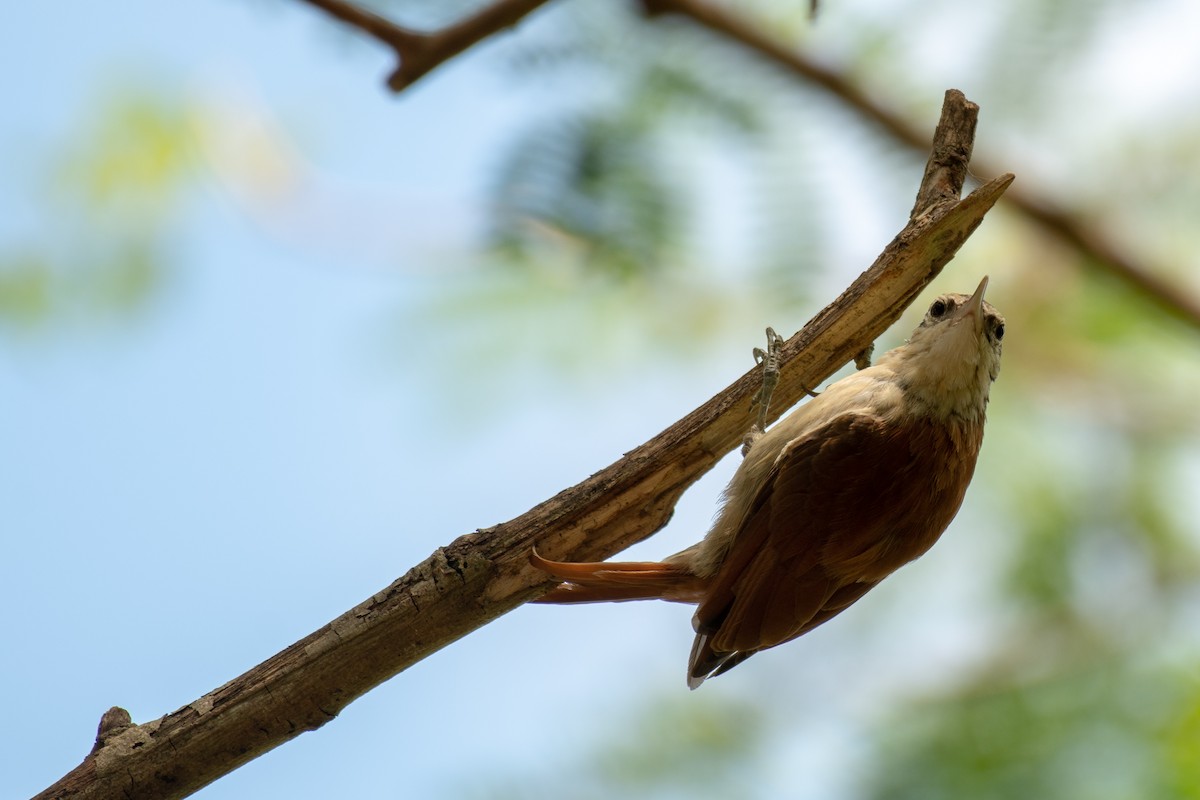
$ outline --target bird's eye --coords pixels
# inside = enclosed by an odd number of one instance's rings
[[[945,313],[947,309],[947,304],[944,300],[938,299],[930,306],[929,313],[934,319],[941,318]]]
[[[994,331],[995,340],[999,341],[1003,339],[1005,331],[1005,327],[1003,323],[999,323],[1001,324],[996,325]]]

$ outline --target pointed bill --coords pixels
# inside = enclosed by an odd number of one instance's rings
[[[954,325],[964,319],[971,318],[975,323],[974,327],[978,330],[982,323],[983,318],[982,309],[984,295],[989,281],[988,276],[984,276],[974,293],[960,306],[954,315]]]
[[[965,304],[964,314],[971,314],[978,318],[981,310],[985,292],[989,281],[989,277],[985,275],[975,291]]]

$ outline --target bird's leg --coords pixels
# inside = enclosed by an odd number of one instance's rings
[[[856,369],[861,370],[865,369],[871,366],[871,361],[874,350],[874,343],[871,343],[861,351],[854,357],[854,361]]]
[[[779,367],[780,353],[784,340],[769,326],[766,330],[767,342],[767,349],[754,348],[753,355],[756,363],[762,366],[763,375],[761,387],[751,400],[752,407],[758,404],[758,413],[756,421],[743,439],[742,454],[746,455],[753,444],[765,432],[766,420],[770,400],[779,378]]]

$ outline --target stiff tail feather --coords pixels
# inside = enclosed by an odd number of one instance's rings
[[[689,659],[687,683],[690,689],[695,690],[707,679],[725,673],[753,655],[756,651],[752,650],[729,652],[719,652],[712,649],[710,633],[697,633]]]
[[[529,559],[532,565],[564,583],[532,602],[561,604],[570,603],[605,602],[650,599],[660,599],[677,602],[698,603],[702,600],[709,581],[692,574],[685,566],[661,562],[562,562],[545,559],[532,549]]]

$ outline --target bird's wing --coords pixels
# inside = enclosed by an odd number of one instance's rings
[[[895,544],[922,493],[922,470],[934,468],[929,459],[936,450],[924,425],[886,425],[877,417],[863,412],[841,415],[788,444],[764,481],[695,615],[697,645],[693,652],[692,672],[708,672],[735,654],[747,655],[799,636],[849,606],[892,570],[919,554],[914,547]]]

